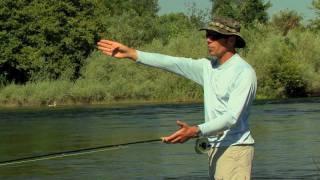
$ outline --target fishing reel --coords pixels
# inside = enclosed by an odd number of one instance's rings
[[[208,138],[202,137],[200,138],[198,138],[195,143],[195,149],[196,153],[201,154],[208,153],[211,147],[210,143],[209,142]]]

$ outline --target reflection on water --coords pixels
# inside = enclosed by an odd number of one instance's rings
[[[157,105],[135,106],[109,107],[98,106],[69,108],[15,109],[0,109],[0,161],[33,155],[76,149],[144,140],[157,138],[169,134],[177,129],[176,120],[183,120],[191,124],[197,124],[203,122],[203,111],[202,104],[186,104],[182,105]],[[13,166],[0,167],[0,179],[114,179],[207,179],[207,155],[199,155],[194,152],[194,139],[184,144],[170,145],[156,142],[134,145],[91,154],[35,162]],[[257,102],[253,107],[250,122],[253,135],[256,141],[253,174],[253,179],[320,179],[320,139],[319,135],[320,123],[320,98],[315,98],[284,101],[273,101]]]

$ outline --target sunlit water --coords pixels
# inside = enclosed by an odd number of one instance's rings
[[[175,120],[182,120],[192,124],[197,124],[203,122],[203,109],[202,104],[187,104],[182,105],[157,105],[109,107],[97,106],[65,108],[17,109],[0,109],[0,161],[35,155],[99,146],[124,143],[158,138],[169,134],[177,129]],[[207,155],[199,155],[194,152],[194,139],[184,144],[170,145],[159,142],[132,145],[116,149],[110,149],[105,151],[88,154],[0,167],[0,179],[207,179]],[[253,106],[250,120],[251,130],[256,141],[253,174],[253,179],[320,179],[320,98],[315,98],[284,101],[274,101],[258,102]]]

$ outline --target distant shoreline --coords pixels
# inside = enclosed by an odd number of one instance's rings
[[[0,104],[0,108],[50,108],[71,107],[75,107],[96,106],[107,106],[111,107],[124,106],[129,106],[156,105],[164,105],[169,104],[173,105],[175,104],[179,105],[184,104],[199,104],[203,103],[203,100],[174,100],[170,101],[154,100],[122,100],[118,101],[112,101],[90,102],[57,102],[55,106],[51,106],[42,104],[32,104],[4,103]],[[320,99],[320,96],[311,96],[307,97],[287,98],[270,99],[258,98],[252,103],[257,105],[262,104],[274,104],[284,102],[290,103],[302,100],[305,100],[310,101],[311,98]]]
[[[47,108],[65,107],[80,106],[78,107],[85,106],[125,106],[142,105],[146,105],[167,104],[192,104],[203,103],[203,101],[201,100],[185,100],[183,101],[179,100],[171,101],[151,100],[122,100],[118,101],[111,101],[91,102],[56,102],[56,105],[54,106],[47,105],[38,103],[39,104],[34,103],[34,104],[13,103],[0,103],[0,108],[31,108],[36,107],[34,108],[40,107],[38,108],[44,107],[42,108],[49,107]]]

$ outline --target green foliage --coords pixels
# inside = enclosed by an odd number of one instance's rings
[[[271,7],[271,3],[269,1],[265,3],[261,0],[211,0],[213,3],[212,12],[213,16],[224,16],[236,19],[241,22],[244,26],[248,26],[255,22],[258,22],[263,23],[267,22],[268,18],[267,10]]]
[[[117,40],[132,47],[146,51],[195,58],[207,57],[207,48],[204,33],[197,30],[204,25],[204,13],[191,8],[189,15],[179,13],[157,16],[158,6],[156,0],[144,0],[138,1],[130,0],[118,1],[114,0],[96,1],[70,1],[60,0],[56,2],[32,0],[19,0],[15,2],[4,0],[0,2],[0,39],[2,43],[0,47],[0,104],[26,105],[47,105],[57,101],[57,104],[92,103],[123,101],[193,101],[202,99],[202,90],[198,85],[191,81],[171,73],[137,64],[126,60],[120,60],[105,56],[94,50],[95,42],[100,37]],[[265,13],[271,4],[257,0],[233,1],[216,0],[214,6],[214,15],[222,15],[236,17],[246,25],[241,30],[247,42],[247,47],[238,51],[253,66],[256,71],[258,79],[258,98],[279,98],[303,96],[319,94],[320,90],[320,38],[317,27],[318,17],[310,24],[312,31],[300,24],[301,17],[293,11],[284,11],[274,16],[270,23],[265,23],[267,17]],[[314,9],[319,10],[319,0],[314,0]],[[17,85],[11,81],[25,82],[25,85]]]
[[[121,42],[130,46],[137,47],[145,45],[147,43],[151,43],[155,39],[160,39],[166,44],[171,37],[175,37],[191,29],[197,28],[201,25],[203,25],[201,17],[194,14],[193,16],[188,16],[182,13],[174,13],[157,17],[146,15],[142,17],[136,12],[132,10],[128,10],[128,11],[120,15],[115,18],[111,18],[107,21],[112,25],[107,28],[105,38],[116,40]]]
[[[96,80],[94,80],[78,79],[73,85],[69,91],[68,92],[69,97],[64,98],[74,103],[80,102],[81,103],[89,103],[103,101],[111,100],[111,96],[109,92],[107,91],[106,86],[106,85]]]
[[[170,13],[172,14],[164,15],[159,17],[157,23],[157,28],[158,30],[156,38],[162,40],[164,44],[167,44],[171,38],[173,38],[179,36],[184,33],[194,29],[198,28],[199,24],[195,24],[191,18],[196,18],[196,15],[189,17],[182,13]],[[196,22],[201,23],[201,20]]]
[[[0,68],[2,72],[7,72],[7,79],[19,82],[24,82],[30,80],[39,80],[63,78],[68,79],[72,79],[77,77],[84,60],[92,51],[95,43],[98,38],[98,34],[102,27],[102,23],[99,18],[104,13],[108,12],[104,9],[100,8],[99,3],[87,0],[75,1],[57,0],[59,1],[20,0],[16,1],[4,0],[0,4],[0,38],[2,42],[0,46]],[[21,76],[14,76],[17,72]]]
[[[103,38],[116,40],[135,47],[140,46],[146,43],[151,42],[158,33],[157,14],[159,8],[157,0],[141,0],[137,1],[131,0],[125,0],[121,1],[115,0],[105,0],[104,3],[105,7],[111,11],[109,16],[106,17],[105,20],[106,25],[103,33],[101,33],[102,37]]]
[[[1,90],[0,101],[1,104],[26,105],[46,105],[52,103],[53,101],[57,101],[61,102],[65,100],[68,94],[67,94],[71,87],[72,83],[65,81],[60,81],[52,81],[33,83],[28,83],[25,85],[19,85],[11,84],[7,86]]]
[[[317,46],[319,46],[319,35],[308,31],[303,31],[299,29],[288,34],[288,36],[284,37],[273,27],[261,25],[251,35],[252,37],[249,36],[249,50],[246,54],[246,56],[249,61],[254,67],[257,73],[258,81],[258,95],[261,97],[266,97],[270,98],[306,96],[310,93],[312,93],[311,87],[317,89],[319,84],[319,76],[316,69],[312,69],[317,66],[313,63],[318,62],[319,52]]]
[[[301,27],[301,21],[303,20],[302,16],[297,13],[296,11],[290,10],[283,10],[285,11],[281,11],[277,14],[273,15],[271,22],[274,27],[275,27],[281,31],[283,36],[286,36],[290,29],[291,30],[295,28],[300,27]]]
[[[0,77],[0,88],[1,88],[7,85],[8,83],[8,82],[5,76],[1,74]]]
[[[10,100],[19,104],[41,102],[38,104],[46,104],[52,101],[89,102],[134,99],[169,99],[158,86],[173,76],[168,73],[146,69],[141,66],[136,66],[124,61],[117,62],[111,58],[106,58],[95,52],[91,54],[95,42],[99,37],[117,40],[134,47],[142,46],[157,41],[162,47],[175,37],[192,38],[184,41],[186,48],[194,35],[186,32],[195,30],[199,34],[197,28],[203,24],[201,16],[194,12],[189,16],[180,13],[167,15],[159,17],[156,14],[158,10],[157,0],[142,0],[138,2],[133,0],[115,1],[98,1],[91,2],[83,0],[77,3],[61,0],[55,3],[47,1],[31,1],[21,0],[11,8],[10,1],[2,1],[2,16],[7,15],[10,23],[16,13],[20,13],[27,21],[18,20],[15,25],[10,24],[1,30],[0,39],[9,40],[2,46],[14,44],[8,48],[3,48],[2,56],[4,60],[0,64],[4,79],[8,79],[17,82],[28,82],[18,91],[12,91],[12,96],[7,96],[11,90],[20,87],[14,84],[6,86],[0,93],[3,102]],[[74,82],[68,82],[69,90],[61,90],[59,97],[49,92],[47,97],[35,97],[30,95],[37,92],[39,87],[35,85],[54,84],[52,80],[59,79],[56,83],[73,78]],[[184,48],[179,47],[178,40],[174,40],[175,44],[171,43],[170,48],[176,48],[176,54],[182,54]],[[183,78],[174,77],[175,81],[171,84],[172,88],[177,84],[184,84],[185,80],[179,81]],[[177,96],[178,90],[176,95],[171,97],[187,98],[184,94]],[[188,48],[188,52],[195,52],[194,50],[199,48]],[[11,35],[5,28],[11,29]],[[145,80],[148,76],[152,80]],[[13,35],[15,38],[6,38]],[[85,59],[90,54],[90,58]]]
[[[315,19],[311,20],[311,22],[309,26],[313,29],[318,30],[320,30],[320,0],[313,0],[312,3],[312,9],[315,11],[316,17]]]
[[[140,46],[145,43],[151,42],[157,33],[158,28],[156,24],[157,18],[147,15],[143,17],[139,16],[137,12],[132,10],[128,10],[128,11],[116,17],[110,17],[108,20],[108,24],[110,24],[106,30],[104,38],[116,40],[135,47]]]
[[[46,0],[42,1],[36,0],[22,0],[14,1],[4,0],[0,2],[0,38],[1,42],[0,49],[0,70],[3,76],[6,80],[20,83],[24,83],[28,81],[37,81],[61,79],[70,79],[74,80],[78,78],[80,69],[83,67],[85,60],[95,47],[96,41],[102,37],[118,40],[133,46],[138,46],[153,40],[155,34],[159,34],[158,27],[153,21],[157,22],[158,0],[145,0],[135,1],[131,0],[117,1],[113,0],[103,1],[90,1],[86,0],[74,1],[61,0],[55,1]]]
[[[211,17],[211,10],[210,12],[209,7],[205,9],[201,9],[197,8],[195,2],[187,4],[187,15],[189,18],[192,24],[194,24],[198,29],[204,27],[209,21],[210,23]]]
[[[236,10],[237,6],[236,8],[237,3],[236,5],[233,1],[227,0],[211,0],[213,3],[212,12],[213,16],[223,16],[232,18],[239,17],[240,13],[239,10]]]
[[[293,51],[292,55],[304,68],[302,72],[306,78],[307,86],[307,92],[311,93],[312,94],[319,94],[320,90],[320,35],[316,32],[314,32],[310,30],[304,30],[302,31],[298,29],[296,29],[289,33],[288,37],[291,41],[297,47],[295,51]]]
[[[129,12],[127,11],[132,11],[136,12],[138,16],[150,16],[148,15],[155,17],[159,9],[158,2],[158,0],[138,0],[140,1],[132,0],[120,0],[122,1],[116,0],[104,0],[103,2],[106,7],[111,11],[111,15],[113,16],[124,15],[122,14]]]

